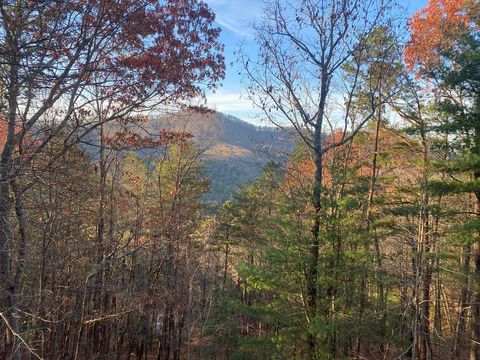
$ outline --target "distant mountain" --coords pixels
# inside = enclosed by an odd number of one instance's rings
[[[284,162],[287,154],[294,148],[294,137],[293,132],[272,127],[264,126],[256,126],[232,116],[217,112],[204,113],[200,112],[179,112],[171,115],[151,116],[149,121],[137,129],[143,136],[145,132],[153,134],[163,129],[180,132],[187,132],[193,135],[193,139],[203,152],[203,158],[206,166],[205,175],[210,179],[210,190],[205,199],[215,203],[222,203],[231,198],[236,190],[243,185],[255,179],[269,161]],[[92,132],[87,138],[83,139],[81,146],[96,160],[99,155],[99,132]],[[109,124],[105,131],[108,136],[119,130],[115,124]],[[144,155],[149,154],[151,150],[139,150],[139,154]]]
[[[207,199],[214,202],[219,203],[229,199],[239,187],[256,178],[268,161],[284,161],[287,153],[291,151],[294,145],[294,136],[287,131],[271,127],[256,126],[229,115],[217,112],[205,113],[181,112],[171,116],[153,117],[149,123],[152,130],[166,129],[191,133],[194,137],[194,141],[204,150],[204,156],[206,167],[206,174],[212,183]]]

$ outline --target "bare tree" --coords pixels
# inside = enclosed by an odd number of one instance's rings
[[[11,196],[12,191],[16,193],[17,204],[22,190],[12,188],[15,182],[54,138],[63,137],[65,151],[105,122],[127,117],[134,111],[143,111],[156,104],[186,98],[203,93],[204,85],[212,87],[223,75],[223,57],[219,53],[221,46],[218,42],[219,29],[212,25],[214,16],[205,3],[194,0],[188,1],[129,0],[107,1],[80,0],[75,2],[62,0],[21,1],[1,1],[0,8],[0,86],[4,92],[1,120],[5,139],[0,162],[0,282],[3,288],[0,298],[0,309],[9,320],[10,327],[18,333],[16,318],[16,290],[19,286],[11,268],[12,241],[10,215],[14,202]],[[109,98],[108,105],[99,117],[88,108],[93,104]],[[25,242],[18,263],[24,265],[27,246]]]
[[[336,289],[330,288],[320,289],[318,280],[319,252],[324,243],[321,238],[322,208],[322,188],[323,158],[326,153],[349,142],[374,115],[378,107],[386,103],[392,94],[385,92],[380,96],[381,79],[385,75],[382,67],[368,77],[362,77],[368,60],[367,39],[379,27],[395,27],[395,21],[388,16],[396,5],[394,0],[344,0],[340,1],[326,0],[304,0],[297,2],[277,0],[267,3],[261,23],[255,27],[258,42],[261,47],[258,59],[253,61],[244,52],[240,55],[249,85],[248,90],[250,99],[263,110],[268,120],[280,127],[291,126],[311,150],[314,158],[315,174],[311,196],[314,213],[312,229],[312,241],[309,251],[309,262],[306,272],[306,307],[307,321],[312,324],[319,319],[329,322],[329,306],[320,306],[320,297],[332,298]],[[350,124],[355,95],[360,89],[367,94],[366,110],[360,118],[355,118]],[[311,359],[318,359],[318,340],[314,331],[310,331],[308,343]],[[329,129],[336,136],[327,143],[325,138]],[[329,346],[334,354],[334,341],[330,335]],[[385,69],[391,65],[384,61]]]

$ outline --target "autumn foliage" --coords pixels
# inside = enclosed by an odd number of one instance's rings
[[[417,67],[425,70],[441,63],[441,54],[454,43],[455,39],[461,34],[467,33],[472,25],[475,10],[478,6],[475,1],[465,0],[429,0],[428,6],[416,12],[410,21],[411,38],[405,49],[405,57],[407,68],[411,70]]]
[[[171,143],[182,142],[192,138],[192,135],[188,133],[184,133],[174,132],[167,129],[163,129],[156,134],[148,135],[142,135],[137,132],[130,129],[122,129],[124,130],[115,131],[113,135],[106,137],[105,142],[106,146],[119,150],[136,150],[154,148]]]

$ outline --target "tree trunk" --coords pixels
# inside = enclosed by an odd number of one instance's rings
[[[97,260],[98,268],[95,277],[95,286],[93,294],[93,311],[101,316],[102,312],[102,302],[104,282],[104,273],[105,241],[105,209],[106,187],[106,177],[107,175],[105,149],[104,142],[105,138],[104,133],[104,126],[102,122],[100,129],[100,135],[99,184],[98,213],[97,232],[96,236],[97,250]],[[102,351],[102,338],[104,335],[105,330],[102,321],[93,323],[92,333],[93,331],[92,343],[93,351],[95,355]],[[97,108],[99,119],[101,122],[101,109]]]
[[[379,133],[381,121],[381,111],[378,111],[375,127],[374,142],[371,173],[368,193],[367,206],[365,212],[365,230],[366,236],[370,236],[372,217],[371,216],[377,177],[377,163],[379,143]],[[366,304],[366,284],[367,280],[366,265],[364,262],[363,267],[364,267],[361,279],[360,290],[360,303],[358,317],[360,333],[357,335],[356,352],[356,356],[359,360],[362,344],[361,327],[362,325],[364,312]],[[366,244],[368,251],[368,243]]]
[[[9,82],[7,90],[8,94],[8,124],[6,140],[1,156],[0,163],[0,283],[3,287],[1,297],[0,310],[8,321],[8,325],[11,329],[6,329],[7,333],[6,352],[13,351],[14,358],[20,359],[21,355],[21,351],[16,351],[16,338],[12,332],[19,332],[19,326],[15,315],[16,309],[16,293],[15,280],[12,275],[11,262],[10,261],[13,237],[10,226],[10,215],[13,203],[12,199],[10,195],[11,175],[15,142],[16,113],[18,104],[17,100],[19,92],[18,74],[19,70],[18,47],[18,35],[14,34],[14,39],[9,36],[10,44],[10,49],[7,49],[9,65]]]
[[[429,151],[426,130],[424,122],[420,115],[419,122],[423,159],[422,164],[422,174],[420,208],[417,242],[416,248],[417,252],[416,258],[415,281],[416,296],[415,297],[415,325],[414,334],[418,337],[414,341],[418,349],[418,360],[432,360],[433,356],[431,343],[430,324],[431,281],[432,277],[431,261],[428,256],[431,252],[430,235],[429,208],[428,181]]]
[[[465,245],[463,251],[461,262],[463,276],[462,278],[463,280],[459,303],[460,304],[460,308],[458,312],[457,319],[455,326],[455,334],[454,339],[453,352],[454,356],[458,357],[460,353],[461,346],[463,342],[465,332],[466,314],[468,308],[469,296],[469,280],[471,256],[471,249],[469,245]]]
[[[310,247],[310,262],[306,276],[307,298],[308,313],[310,318],[310,322],[315,321],[317,316],[318,304],[318,288],[317,290],[320,240],[320,225],[322,206],[321,202],[322,198],[323,157],[321,139],[321,124],[317,124],[315,132],[315,175],[313,185],[313,195],[314,219],[314,223],[311,231],[312,235],[312,243]],[[316,335],[310,332],[308,336],[308,343],[310,355],[310,359],[317,359],[317,352]]]
[[[479,286],[480,278],[480,239],[477,239],[473,246],[474,274],[473,290],[472,305],[471,304],[472,310],[471,339],[470,360],[480,360],[480,284]],[[480,215],[480,192],[475,192],[476,200],[475,210],[478,218]],[[480,178],[480,173],[475,173],[474,177],[477,182]],[[479,237],[478,233],[476,237]]]

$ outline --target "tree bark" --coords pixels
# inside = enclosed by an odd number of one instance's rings
[[[323,116],[325,105],[325,94],[322,98],[319,109],[319,114],[315,128],[314,139],[314,160],[315,170],[312,199],[314,211],[314,223],[311,231],[312,235],[312,243],[310,247],[310,263],[306,275],[307,299],[308,311],[311,323],[317,318],[318,302],[318,272],[319,260],[320,238],[321,217],[322,207],[322,186],[323,168],[322,137],[322,128]],[[317,359],[317,346],[316,335],[310,332],[308,338],[308,343],[311,360]]]
[[[430,329],[430,322],[431,282],[432,276],[431,261],[428,256],[431,253],[429,217],[429,199],[427,187],[428,183],[428,145],[425,131],[424,124],[422,121],[421,126],[421,138],[423,150],[423,167],[422,194],[419,224],[419,240],[420,260],[419,268],[421,280],[422,292],[419,313],[419,360],[433,360]]]
[[[471,337],[470,360],[480,360],[480,284],[479,286],[480,278],[480,238],[474,243],[473,248],[474,274],[472,306],[471,304],[472,312]],[[475,210],[478,218],[480,215],[480,192],[475,192],[476,201]],[[480,172],[474,174],[475,181],[480,179]],[[480,237],[478,233],[476,237]]]
[[[370,178],[369,189],[367,201],[367,206],[365,212],[365,232],[368,237],[370,235],[372,218],[371,216],[377,177],[377,164],[379,144],[379,135],[381,120],[381,112],[379,109],[375,125],[374,143],[371,172],[372,171]],[[363,264],[364,269],[364,273],[362,274],[360,288],[360,303],[358,317],[360,332],[357,336],[356,353],[357,358],[359,359],[362,345],[361,327],[362,325],[364,312],[366,304],[366,285],[367,279],[366,268],[366,264]],[[383,289],[381,289],[382,293]]]
[[[6,141],[0,159],[0,284],[3,286],[1,299],[0,310],[5,316],[13,330],[18,333],[18,323],[15,315],[16,307],[16,289],[10,262],[12,245],[13,239],[10,224],[10,215],[13,203],[10,193],[10,188],[12,180],[11,176],[15,144],[16,113],[18,105],[17,100],[19,93],[19,73],[18,32],[7,37],[9,48],[7,49],[9,65],[9,82],[7,90],[8,100],[7,130]],[[13,350],[16,348],[14,336],[7,336],[7,340],[6,351]],[[14,351],[14,357],[20,359],[21,351]]]

